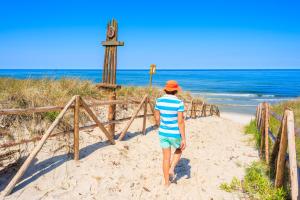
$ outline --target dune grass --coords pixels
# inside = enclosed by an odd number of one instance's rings
[[[65,78],[57,80],[51,79],[26,79],[24,80],[8,78],[0,78],[0,109],[37,107],[46,106],[63,106],[75,95],[79,95],[88,101],[99,100],[107,100],[108,98],[109,92],[105,90],[99,90],[96,85],[89,81],[77,79],[65,79]],[[11,134],[16,135],[12,132],[19,132],[16,130],[25,124],[30,133],[36,133],[36,126],[48,126],[41,123],[44,122],[49,125],[49,123],[53,122],[59,113],[56,111],[50,112],[40,113],[36,115],[24,115],[18,116],[16,115],[0,116],[0,130],[7,132],[11,132]],[[139,101],[145,94],[149,93],[149,88],[145,87],[124,86],[117,90],[117,99],[134,99]],[[151,97],[153,100],[157,97],[161,96],[163,93],[162,89],[157,88],[153,88],[151,92]],[[191,95],[187,92],[178,94],[180,99],[187,100],[191,100]],[[83,123],[89,119],[85,115],[81,115]],[[67,120],[69,125],[72,124],[72,116]],[[36,125],[32,125],[34,120]]]
[[[250,199],[269,200],[282,200],[287,199],[288,195],[288,190],[284,187],[279,188],[275,188],[272,181],[272,173],[269,168],[264,161],[259,161],[257,162],[253,162],[250,166],[246,168],[246,172],[243,180],[239,180],[235,176],[230,183],[222,183],[220,186],[221,189],[228,192],[242,191],[242,192],[247,194]],[[256,120],[252,120],[245,128],[245,133],[253,136],[252,138],[254,141],[257,149],[261,148],[260,147],[260,143],[261,135],[258,131],[256,125]]]
[[[71,97],[75,95],[79,95],[86,98],[92,99],[103,100],[108,98],[108,94],[106,91],[100,90],[93,83],[89,81],[76,79],[62,79],[58,80],[48,79],[27,79],[23,80],[8,78],[0,78],[0,102],[2,108],[22,108],[44,106],[50,106],[48,105],[56,106],[60,106],[65,104]],[[140,99],[144,95],[150,91],[147,87],[123,86],[117,92],[118,99],[131,98]],[[163,91],[158,88],[152,88],[152,97],[155,98],[162,95]],[[191,99],[191,95],[187,92],[179,94],[180,98],[187,100]]]
[[[22,108],[42,106],[55,105],[63,105],[74,95],[88,96],[94,98],[100,98],[104,95],[98,91],[89,81],[84,81],[68,79],[55,80],[49,79],[39,79],[41,80],[30,79],[22,80],[6,78],[0,78],[0,100],[2,105],[7,108]]]
[[[0,109],[37,107],[46,106],[63,106],[75,95],[79,95],[88,101],[99,100],[107,100],[110,93],[105,90],[100,90],[91,81],[76,79],[65,79],[65,78],[57,80],[51,79],[26,79],[24,80],[8,78],[0,78]],[[134,99],[139,101],[146,93],[150,94],[148,87],[124,86],[117,90],[117,99]],[[12,124],[17,121],[21,123],[26,121],[30,121],[34,118],[30,115],[26,116],[18,116],[0,116],[0,121],[2,129],[14,126],[18,126]],[[40,119],[50,122],[54,121],[59,113],[55,111],[51,112],[40,113]],[[162,89],[156,88],[152,88],[151,97],[153,100],[163,94]],[[187,92],[178,94],[180,99],[187,100],[191,100],[191,95]]]
[[[228,192],[241,191],[244,193],[246,193],[249,199],[270,200],[283,200],[287,199],[288,193],[282,188],[275,188],[273,184],[268,177],[269,173],[269,169],[267,165],[261,161],[252,163],[246,170],[246,174],[242,182],[238,178],[234,177],[230,183],[222,183],[219,188]]]
[[[285,101],[278,104],[273,105],[271,108],[273,111],[282,116],[285,109],[285,108],[289,108],[290,109],[294,112],[295,122],[296,126],[299,127],[300,127],[300,98],[297,99],[288,101]]]
[[[269,200],[277,199],[279,200],[288,198],[289,194],[288,188],[284,187],[279,188],[275,188],[272,181],[274,174],[270,170],[270,168],[262,161],[251,163],[251,165],[246,170],[246,174],[243,181],[238,180],[235,176],[230,183],[224,183],[220,185],[220,188],[228,192],[241,191],[245,192],[252,199],[258,199]],[[282,116],[285,109],[288,108],[293,110],[295,118],[295,125],[300,128],[300,99],[294,100],[283,102],[271,106],[271,110]],[[258,131],[256,125],[256,120],[252,120],[245,128],[245,133],[252,135],[256,145],[256,148],[259,149],[260,145],[261,134]],[[270,116],[270,121],[269,125],[271,130],[275,136],[278,134],[279,127],[281,122]],[[298,165],[300,162],[300,138],[296,137],[296,145],[297,157]]]
[[[286,108],[291,109],[294,113],[295,126],[300,128],[300,99],[295,99],[295,100],[280,102],[282,103],[276,104],[271,106],[271,110],[278,114],[278,115],[283,116],[284,112],[284,111]],[[270,128],[273,134],[277,136],[280,125],[281,122],[274,118],[275,117],[270,116]],[[299,143],[299,149],[300,147],[300,143],[299,138],[296,138],[296,143]],[[299,152],[300,154],[300,151]]]
[[[294,99],[296,100],[287,101],[276,104],[271,106],[271,110],[278,114],[278,115],[283,116],[284,110],[287,108],[291,109],[294,112],[295,124],[296,127],[300,128],[300,99]],[[257,130],[256,125],[256,123],[253,119],[245,128],[245,133],[252,134],[253,134],[254,137],[256,141],[256,145],[259,146],[260,136],[260,135]],[[281,122],[274,118],[274,117],[270,115],[270,119],[269,124],[271,132],[276,136],[277,136],[280,126]],[[296,136],[296,141],[297,161],[299,165],[300,163],[300,138]]]

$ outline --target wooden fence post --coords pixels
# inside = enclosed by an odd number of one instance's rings
[[[269,130],[269,107],[268,103],[264,103],[265,111],[265,123],[264,127],[265,139],[265,159],[267,164],[269,164],[269,134],[268,136]]]
[[[202,107],[202,112],[201,116],[207,117],[206,116],[206,106],[207,106],[205,102]]]
[[[108,111],[108,121],[112,121],[116,119],[116,104],[111,104],[110,106],[109,104]],[[114,138],[115,134],[115,124],[112,124],[108,125],[108,131]],[[109,100],[113,100],[112,101],[116,100],[116,91],[115,90],[111,91],[111,92],[109,96]]]
[[[137,108],[134,112],[130,120],[124,129],[121,133],[118,139],[119,141],[123,139],[123,138],[127,132],[127,131],[134,120],[136,116],[140,110],[143,105],[145,101],[148,96],[149,95],[145,95],[142,100],[138,107]]]
[[[193,100],[191,101],[190,110],[190,118],[192,118],[192,114],[193,104]]]
[[[261,149],[261,156],[264,149],[265,153],[265,158],[271,169],[275,169],[275,181],[274,183],[275,187],[282,187],[284,183],[284,178],[286,166],[286,162],[287,148],[289,153],[288,157],[289,161],[289,171],[291,190],[291,194],[292,200],[295,200],[299,198],[298,171],[296,153],[295,134],[295,130],[294,113],[290,110],[286,109],[283,115],[276,139],[274,142],[273,149],[270,160],[269,159],[269,118],[270,120],[269,114],[273,115],[277,119],[281,120],[275,116],[270,111],[269,104],[265,103],[259,105],[256,110],[256,124],[258,128],[262,135],[261,138],[260,151]]]
[[[195,102],[194,109],[194,118],[197,118],[197,112],[198,102]]]
[[[155,123],[156,126],[159,122],[156,122],[155,115],[155,109],[153,104],[152,103],[150,98],[148,98],[149,101],[148,102],[151,113],[152,111],[153,117],[152,115],[153,118],[153,120]]]
[[[263,108],[263,104],[261,102],[260,105],[259,104],[260,108],[259,117],[260,115],[259,120],[259,127],[260,131],[261,131],[263,123],[264,118],[263,117],[263,112],[264,112]]]
[[[191,110],[191,106],[192,104],[190,102],[190,104],[187,108],[186,114],[184,118],[186,120],[188,116],[189,111]],[[194,100],[192,98],[191,102]]]
[[[220,117],[220,114],[219,107],[217,107],[217,116]]]
[[[30,154],[29,155],[16,174],[6,187],[4,190],[1,195],[6,196],[10,194],[13,189],[20,179],[24,174],[30,165],[32,161],[41,149],[48,138],[54,129],[63,117],[64,116],[66,112],[73,103],[75,99],[75,95],[66,105],[62,111],[59,114],[51,125],[47,130],[46,132]]]
[[[193,112],[194,108],[194,100],[192,100],[191,103],[190,116],[190,118],[193,118],[194,114]]]
[[[264,122],[265,118],[265,114],[264,113],[265,110],[262,103],[261,107],[260,120],[260,127],[259,125],[260,129],[260,132],[263,132],[264,131],[264,127],[265,123]]]
[[[272,155],[271,153],[270,163],[272,170],[274,170],[276,174],[276,164],[277,164],[276,162],[279,150],[280,142],[281,140],[282,128],[284,124],[283,123],[283,118],[282,118],[280,126],[278,132],[275,142],[273,146]]]
[[[258,112],[259,106],[256,106],[256,111],[255,115],[256,123],[256,128],[257,126]]]
[[[260,157],[263,158],[264,156],[264,152],[265,148],[264,150],[265,142],[265,133],[264,129],[265,123],[265,109],[262,109],[261,115],[260,128],[261,139],[260,143],[261,141],[260,148]]]
[[[193,119],[196,119],[197,117],[197,111],[196,113],[197,105],[197,101],[194,102],[193,111]]]
[[[205,116],[204,115],[204,111],[205,103],[203,102],[201,109],[201,117]]]
[[[292,111],[291,110],[287,110],[287,130],[286,128],[287,133],[288,141],[289,161],[290,171],[291,191],[292,200],[294,200],[298,199],[298,181],[297,164],[296,155],[295,136],[294,117],[294,115]]]
[[[210,116],[213,116],[213,105],[211,105],[210,108]]]
[[[257,128],[259,124],[258,121],[259,123],[260,112],[259,114],[260,110],[260,104],[259,104],[256,109],[256,126]]]
[[[276,168],[275,183],[275,187],[281,187],[283,184],[284,173],[285,163],[285,159],[287,147],[287,140],[286,121],[286,112],[285,112],[282,120],[281,125],[280,141],[278,154],[277,159]]]
[[[261,126],[260,128],[261,124],[260,121],[261,123],[261,112],[262,114],[261,102],[258,106],[258,111],[257,118],[258,116],[257,121],[257,126],[260,131]]]
[[[143,127],[142,132],[144,136],[146,133],[146,127],[147,113],[147,107],[149,102],[149,98],[146,98],[145,102],[144,103],[144,112],[143,123]]]
[[[79,117],[80,101],[80,96],[76,95],[75,99],[74,116],[74,160],[78,161],[79,159]]]
[[[196,102],[193,102],[193,119],[197,118],[196,117]]]

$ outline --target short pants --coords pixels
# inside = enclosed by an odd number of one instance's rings
[[[172,146],[176,149],[180,148],[181,140],[181,138],[166,137],[164,136],[159,135],[160,145],[163,148],[170,148]]]

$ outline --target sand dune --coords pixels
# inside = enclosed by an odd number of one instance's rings
[[[187,133],[187,148],[176,170],[177,174],[177,184],[173,183],[168,189],[162,188],[161,151],[158,141],[157,130],[150,130],[145,136],[138,134],[142,126],[140,119],[135,121],[129,131],[133,131],[126,136],[125,141],[119,142],[115,145],[110,145],[100,139],[105,137],[97,128],[90,133],[82,132],[80,139],[81,143],[80,162],[75,162],[63,152],[59,152],[54,155],[48,153],[47,146],[39,154],[36,162],[25,175],[23,179],[7,199],[102,199],[219,199],[240,199],[242,194],[235,194],[227,193],[219,189],[219,185],[223,182],[229,182],[235,176],[241,178],[244,174],[244,168],[253,161],[258,159],[257,152],[249,142],[248,136],[244,135],[242,125],[227,119],[215,117],[191,119],[186,121]],[[0,183],[4,184],[3,176]],[[122,128],[125,124],[117,128]]]

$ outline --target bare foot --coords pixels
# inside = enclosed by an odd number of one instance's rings
[[[163,187],[168,188],[170,186],[171,182],[169,181],[163,185],[165,186]]]
[[[172,182],[174,178],[175,174],[174,171],[175,170],[171,168],[169,171],[169,180]]]

